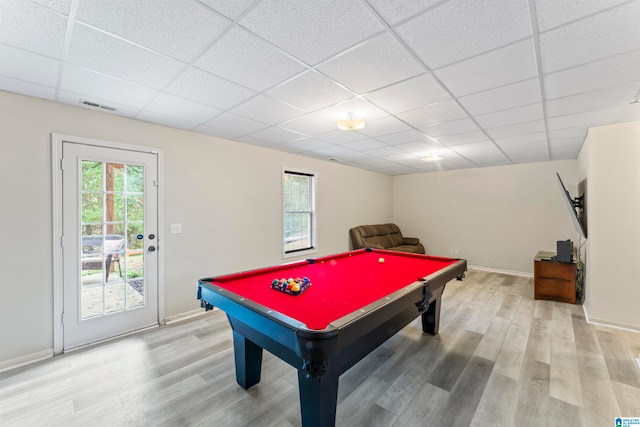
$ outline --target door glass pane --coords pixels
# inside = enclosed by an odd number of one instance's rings
[[[81,209],[81,249],[80,253],[81,319],[86,319],[118,312],[143,306],[146,298],[144,278],[144,166],[130,165],[82,160]]]

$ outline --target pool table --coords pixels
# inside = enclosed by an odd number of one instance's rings
[[[233,274],[198,280],[197,297],[205,309],[218,308],[226,313],[233,333],[236,380],[246,390],[260,381],[263,348],[297,368],[302,422],[303,427],[335,425],[338,384],[339,376],[421,314],[423,331],[434,335],[438,333],[441,299],[445,284],[455,278],[462,279],[466,270],[465,260],[372,249],[362,249],[354,251]],[[272,288],[273,279],[308,278],[311,285],[298,295],[292,295]]]

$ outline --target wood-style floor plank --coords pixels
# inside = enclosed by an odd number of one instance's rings
[[[640,334],[587,324],[581,306],[549,301],[534,301],[532,279],[470,269],[464,281],[450,281],[444,291],[440,332],[437,336],[424,335],[418,318],[340,377],[337,426],[398,427],[424,425],[471,426],[571,426],[591,427],[611,425],[614,416],[638,417],[640,411]],[[148,331],[56,357],[46,361],[0,373],[0,423],[1,427],[66,426],[208,426],[225,427],[252,426],[299,427],[301,422],[296,370],[268,352],[264,353],[261,383],[246,391],[236,384],[231,331],[224,313],[215,310],[197,318]]]

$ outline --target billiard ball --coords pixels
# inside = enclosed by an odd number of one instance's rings
[[[385,262],[384,257],[383,259],[382,257],[378,259],[378,262],[382,264]]]

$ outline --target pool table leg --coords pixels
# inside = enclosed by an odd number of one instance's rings
[[[233,330],[234,351],[236,374],[236,378],[239,385],[244,389],[248,389],[260,382],[263,349],[237,332]]]
[[[302,370],[298,370],[298,376],[302,423],[303,427],[326,427],[335,425],[338,390],[338,380],[339,376],[328,374],[323,375],[320,380],[312,378],[308,378],[306,373]]]
[[[428,333],[432,335],[438,335],[439,327],[441,299],[440,297],[436,297],[429,305],[427,310],[422,314],[422,326],[423,332]]]

